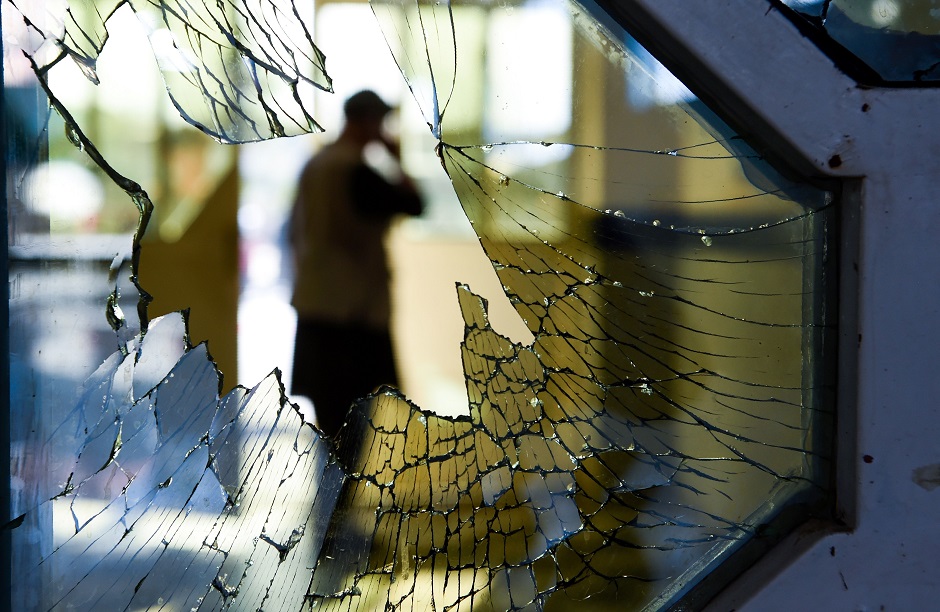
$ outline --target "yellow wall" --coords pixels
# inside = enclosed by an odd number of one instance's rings
[[[171,312],[190,308],[190,337],[193,345],[208,340],[208,349],[223,375],[223,392],[230,390],[237,382],[237,312],[239,288],[237,211],[238,195],[238,168],[233,166],[204,201],[200,212],[179,239],[173,242],[166,242],[157,238],[156,224],[152,223],[145,237],[140,268],[141,285],[155,298],[149,309],[150,319]]]

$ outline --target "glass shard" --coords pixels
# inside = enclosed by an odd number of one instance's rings
[[[10,1],[14,11],[24,18],[30,30],[41,36],[18,40],[43,72],[65,57],[70,57],[93,83],[98,81],[97,60],[108,39],[108,21],[118,8],[130,4],[143,25],[173,104],[185,120],[223,143],[247,142],[322,130],[308,110],[314,89],[331,90],[331,80],[325,69],[325,57],[312,41],[309,25],[311,4],[296,5],[290,0],[240,0],[202,3],[166,1],[128,3],[123,0],[56,2]]]
[[[47,448],[80,451],[55,464],[54,488],[40,495],[48,500],[31,512],[50,519],[54,529],[51,547],[43,554],[42,569],[54,587],[41,593],[40,609],[119,609],[170,606],[175,609],[218,608],[238,594],[241,605],[263,608],[266,601],[294,602],[293,609],[300,609],[306,588],[295,573],[317,554],[344,475],[330,459],[329,445],[286,403],[276,374],[250,390],[239,388],[220,399],[218,375],[202,344],[180,355],[182,343],[178,318],[156,319],[145,339],[127,355],[115,353],[85,382],[84,393],[73,412],[50,437]]]

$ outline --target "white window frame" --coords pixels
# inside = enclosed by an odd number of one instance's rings
[[[940,547],[940,522],[937,514],[940,479],[940,377],[935,373],[940,344],[940,283],[930,276],[940,269],[940,210],[932,200],[940,190],[940,88],[866,87],[848,77],[769,0],[621,0],[608,7],[646,47],[739,132],[807,177],[836,178],[842,182],[838,235],[840,255],[839,348],[834,521],[806,523],[735,580],[707,608],[713,610],[847,610],[930,609],[940,596],[935,557]]]

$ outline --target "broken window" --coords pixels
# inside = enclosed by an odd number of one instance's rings
[[[781,0],[781,4],[792,9],[792,15],[817,36],[822,48],[839,63],[841,68],[862,82],[873,85],[910,82],[933,83],[940,81],[940,15],[935,2],[928,0]]]
[[[694,607],[719,587],[706,578],[733,555],[740,567],[799,521],[827,509],[831,424],[833,193],[774,168],[592,2],[414,2],[403,0],[372,4],[386,41],[437,145],[436,152],[502,288],[529,335],[514,340],[489,321],[487,300],[465,283],[442,308],[459,309],[464,323],[460,351],[469,404],[444,417],[388,387],[356,402],[337,441],[322,438],[285,396],[278,372],[225,394],[205,344],[193,345],[182,313],[148,320],[149,295],[136,272],[148,253],[140,241],[151,215],[150,196],[108,162],[47,77],[58,63],[75,61],[92,80],[114,6],[75,3],[63,16],[38,5],[4,5],[4,19],[19,19],[16,41],[5,33],[11,280],[11,522],[16,609],[476,609],[663,608],[684,598]],[[318,129],[306,103],[307,87],[329,87],[323,60],[303,22],[310,6],[251,1],[213,4],[163,3],[133,8],[145,23],[174,104],[187,121],[223,142],[239,142]],[[87,248],[69,227],[54,237],[36,185],[25,178],[46,155],[45,120],[30,120],[49,100],[65,134],[126,195],[137,224],[118,246],[93,236]],[[58,197],[71,201],[95,195],[84,179],[66,178]]]

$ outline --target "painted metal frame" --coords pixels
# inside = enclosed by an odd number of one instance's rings
[[[779,11],[775,0],[620,0],[601,3],[690,88],[766,154],[811,179],[839,179],[842,184],[839,237],[841,243],[836,487],[837,521],[807,523],[725,589],[708,607],[713,610],[874,609],[925,609],[940,597],[934,556],[940,548],[940,525],[936,512],[940,490],[940,412],[936,409],[940,380],[935,370],[940,350],[940,283],[934,276],[940,269],[940,209],[933,200],[940,194],[940,90],[933,88],[876,88],[861,86],[844,74]]]

